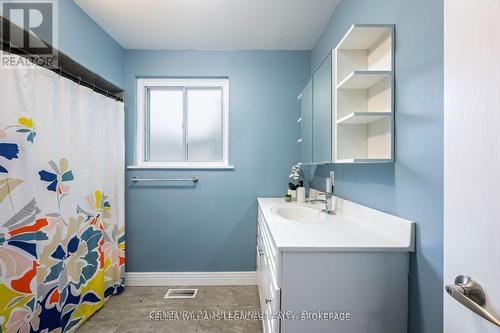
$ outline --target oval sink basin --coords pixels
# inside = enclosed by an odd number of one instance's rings
[[[317,209],[308,207],[300,206],[276,206],[271,209],[272,213],[281,217],[285,219],[293,221],[308,222],[316,222],[321,220],[325,218],[325,214],[321,211]]]

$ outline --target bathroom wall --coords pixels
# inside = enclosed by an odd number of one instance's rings
[[[98,25],[72,0],[58,0],[58,32],[59,34],[58,49],[85,67],[109,81],[120,87],[123,87],[123,48]]]
[[[295,100],[310,76],[310,51],[129,51],[125,52],[126,130],[127,164],[133,166],[136,104],[136,77],[176,77],[229,76],[230,93],[229,159],[235,170],[131,170],[127,171],[126,199],[127,272],[205,271],[255,271],[255,263],[257,196],[281,196],[286,192],[289,169],[298,158],[298,150],[295,144],[299,134],[296,121],[299,111],[299,103]],[[196,186],[174,186],[164,183],[131,186],[129,179],[134,176],[141,177],[187,177],[198,176],[200,180]]]
[[[255,225],[257,196],[280,196],[285,192],[289,166],[298,159],[298,151],[293,144],[298,134],[295,120],[298,109],[296,97],[313,71],[353,23],[396,23],[396,161],[394,165],[347,165],[318,167],[315,171],[315,183],[322,184],[322,179],[333,168],[336,172],[336,194],[346,198],[417,222],[417,252],[411,258],[409,325],[411,332],[439,332],[442,328],[442,218],[443,192],[442,185],[443,31],[443,4],[441,0],[342,0],[312,52],[241,51],[125,51],[71,0],[59,0],[59,48],[78,62],[117,85],[126,88],[127,164],[132,165],[135,123],[135,78],[145,76],[228,76],[230,80],[230,163],[236,167],[230,171],[198,170],[184,171],[136,170],[127,172],[127,180],[132,176],[151,177],[181,177],[200,176],[200,181],[196,188],[174,188],[156,184],[145,187],[133,187],[127,182],[127,271],[239,271],[255,269]]]
[[[322,187],[324,178],[332,168],[336,173],[336,195],[386,212],[417,221],[416,253],[411,256],[409,320],[409,332],[433,333],[442,332],[443,223],[443,0],[343,0],[335,10],[329,23],[311,53],[311,70],[315,70],[327,54],[338,42],[353,23],[395,23],[395,61],[395,103],[396,148],[394,165],[353,165],[323,166],[316,169],[314,180],[315,186]]]

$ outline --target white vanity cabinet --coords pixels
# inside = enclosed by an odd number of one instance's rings
[[[281,298],[281,292],[278,275],[278,268],[281,268],[281,256],[273,242],[272,237],[270,237],[264,223],[260,223],[261,216],[259,213],[259,219],[257,237],[257,272],[260,298],[261,310],[264,313],[269,313],[271,314],[280,312]],[[278,319],[268,319],[263,321],[264,327],[264,332],[280,332]]]
[[[342,215],[326,219],[322,222],[306,222],[290,221],[277,217],[271,211],[273,206],[285,204],[282,199],[259,198],[257,242],[257,269],[261,308],[264,314],[263,327],[265,333],[329,333],[333,332],[346,333],[406,333],[409,260],[409,252],[413,250],[413,224],[409,223],[394,231],[400,235],[408,234],[408,242],[401,241],[387,233],[378,233],[375,229]],[[379,212],[380,216],[373,217],[373,221],[383,228],[391,223],[383,220],[385,213]],[[358,217],[370,219],[370,215],[363,211]],[[330,320],[317,320],[319,312]],[[356,204],[346,203],[354,208]],[[367,208],[369,213],[373,210]]]

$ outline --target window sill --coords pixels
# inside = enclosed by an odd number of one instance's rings
[[[173,166],[127,166],[127,170],[235,170],[234,166],[179,166],[175,167]]]

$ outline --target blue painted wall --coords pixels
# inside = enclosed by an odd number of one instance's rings
[[[159,183],[142,186],[126,184],[127,271],[255,271],[255,261],[257,196],[282,196],[287,189],[287,179],[291,165],[298,159],[299,153],[295,144],[299,134],[296,121],[300,109],[296,98],[310,77],[310,52],[272,51],[125,51],[126,129],[127,164],[133,165],[136,104],[136,77],[228,76],[230,81],[230,91],[229,160],[235,169],[231,171],[223,170],[135,170],[127,172],[127,179],[134,177],[187,177],[198,176],[200,180],[196,187],[174,187]]]
[[[343,0],[335,10],[329,23],[311,54],[311,67],[314,71],[326,55],[338,42],[353,23],[394,23],[396,27],[395,73],[396,77],[395,88],[396,160],[394,165],[346,165],[318,167],[315,174],[315,185],[323,184],[322,180],[332,169],[336,171],[336,195],[368,206],[416,221],[417,225],[416,253],[411,258],[409,321],[409,332],[434,333],[442,331],[443,228],[443,0]]]
[[[60,50],[85,67],[109,81],[120,87],[123,87],[123,69],[124,51],[120,45],[112,38],[98,25],[72,0],[58,0],[58,30],[59,34],[58,49]]]

